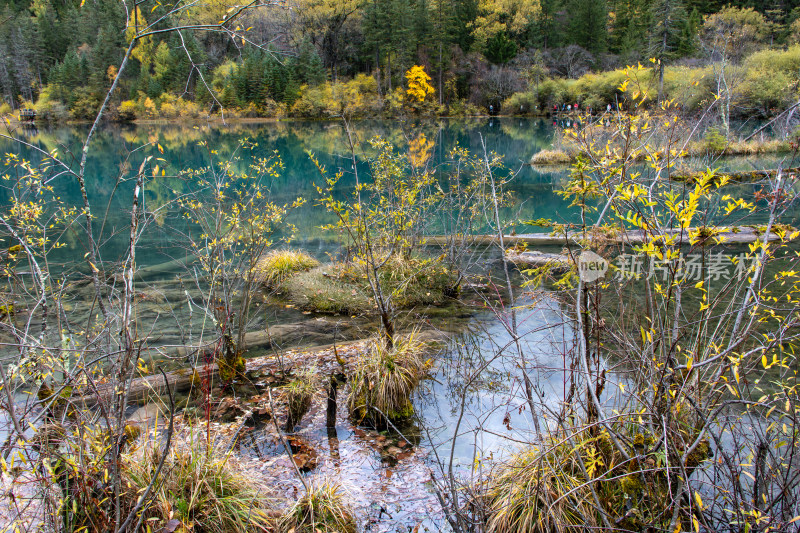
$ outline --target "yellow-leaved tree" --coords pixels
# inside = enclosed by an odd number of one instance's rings
[[[485,46],[487,41],[499,33],[506,33],[510,35],[517,35],[523,32],[541,13],[541,3],[537,0],[478,0],[478,16],[470,25],[477,46],[481,48]]]
[[[435,91],[434,87],[430,84],[431,78],[425,71],[424,66],[414,65],[405,74],[408,86],[406,93],[411,102],[418,104],[424,103],[427,96],[432,95]]]

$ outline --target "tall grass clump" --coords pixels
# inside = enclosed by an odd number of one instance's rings
[[[356,521],[352,512],[344,497],[342,487],[337,483],[326,479],[309,487],[304,495],[293,505],[287,509],[279,521],[278,531],[284,533],[288,532],[301,533],[356,533]]]
[[[269,515],[269,503],[264,496],[264,489],[228,461],[228,457],[219,455],[196,442],[189,445],[171,447],[159,476],[152,489],[152,501],[144,507],[144,521],[155,518],[165,522],[171,519],[179,519],[184,526],[193,525],[192,531],[207,533],[221,533],[263,531],[271,531],[274,520]],[[140,495],[154,481],[160,460],[160,453],[146,445],[124,458],[123,475],[123,484],[127,489],[123,496],[127,501],[127,507],[133,509]]]
[[[478,508],[485,513],[486,531],[491,533],[534,532],[562,532],[587,528],[604,528],[609,522],[624,531],[643,531],[649,526],[665,528],[672,517],[663,513],[663,502],[670,498],[670,488],[678,482],[675,463],[672,470],[656,444],[654,436],[632,426],[615,428],[630,438],[634,453],[628,460],[618,451],[607,431],[595,427],[574,429],[568,434],[550,434],[541,444],[528,447],[498,466],[486,480]],[[689,475],[711,455],[708,440],[701,440],[697,447],[679,467],[682,475]]]
[[[500,466],[488,483],[485,493],[486,530],[493,533],[540,532],[559,532],[581,526],[590,528],[599,527],[595,520],[584,520],[586,516],[592,517],[591,504],[587,499],[589,489],[569,492],[571,488],[580,486],[584,480],[580,475],[577,461],[581,459],[579,455],[556,450],[542,456],[535,447],[514,455],[509,461]],[[554,503],[563,495],[567,495],[558,504]]]
[[[350,379],[350,392],[347,400],[348,408],[353,419],[358,423],[364,423],[377,428],[384,428],[391,424],[405,423],[413,416],[414,412],[411,396],[426,372],[428,364],[424,357],[425,345],[412,334],[408,338],[396,339],[391,349],[380,339],[375,339],[363,353],[356,363],[356,367]]]
[[[255,268],[257,272],[257,279],[269,287],[275,287],[293,275],[299,272],[306,272],[319,265],[318,261],[308,254],[302,251],[286,250],[274,250],[260,258]]]

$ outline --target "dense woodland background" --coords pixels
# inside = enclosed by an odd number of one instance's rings
[[[115,119],[195,117],[224,109],[243,116],[297,116],[323,118],[349,113],[354,116],[392,116],[409,107],[403,99],[404,74],[412,65],[424,65],[435,91],[426,104],[413,107],[417,113],[454,115],[476,113],[491,105],[505,113],[537,113],[568,102],[601,109],[619,97],[617,87],[624,77],[619,68],[639,62],[652,67],[653,96],[676,98],[687,111],[699,109],[720,92],[720,73],[725,70],[725,83],[733,104],[732,114],[767,116],[795,101],[800,64],[800,0],[742,0],[730,3],[713,0],[291,0],[249,12],[235,24],[248,35],[249,44],[222,32],[170,32],[140,40],[109,115]],[[117,71],[134,28],[158,19],[171,5],[152,2],[140,4],[137,20],[129,22],[121,3],[115,0],[5,0],[0,15],[0,86],[4,113],[30,106],[44,119],[87,119],[94,116]],[[219,0],[206,0],[181,13],[181,20],[165,19],[163,27],[194,23],[218,23],[229,6]]]

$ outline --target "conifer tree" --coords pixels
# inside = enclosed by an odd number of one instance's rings
[[[658,101],[661,102],[663,95],[664,74],[666,62],[677,56],[680,46],[680,41],[687,19],[685,8],[681,0],[654,0],[651,9],[652,14],[651,19],[653,23],[650,29],[648,55],[655,59],[658,72]]]

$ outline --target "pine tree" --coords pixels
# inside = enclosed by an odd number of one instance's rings
[[[614,20],[610,37],[610,50],[625,56],[635,56],[639,57],[645,53],[648,42],[647,36],[651,23],[651,0],[614,0],[612,5],[614,16]]]
[[[298,54],[292,64],[295,79],[302,84],[307,84],[313,86],[324,82],[326,77],[323,62],[309,38],[305,38],[301,43]]]
[[[566,6],[569,17],[567,41],[576,44],[595,54],[601,53],[607,50],[607,30],[608,10],[605,0],[568,0]]]

